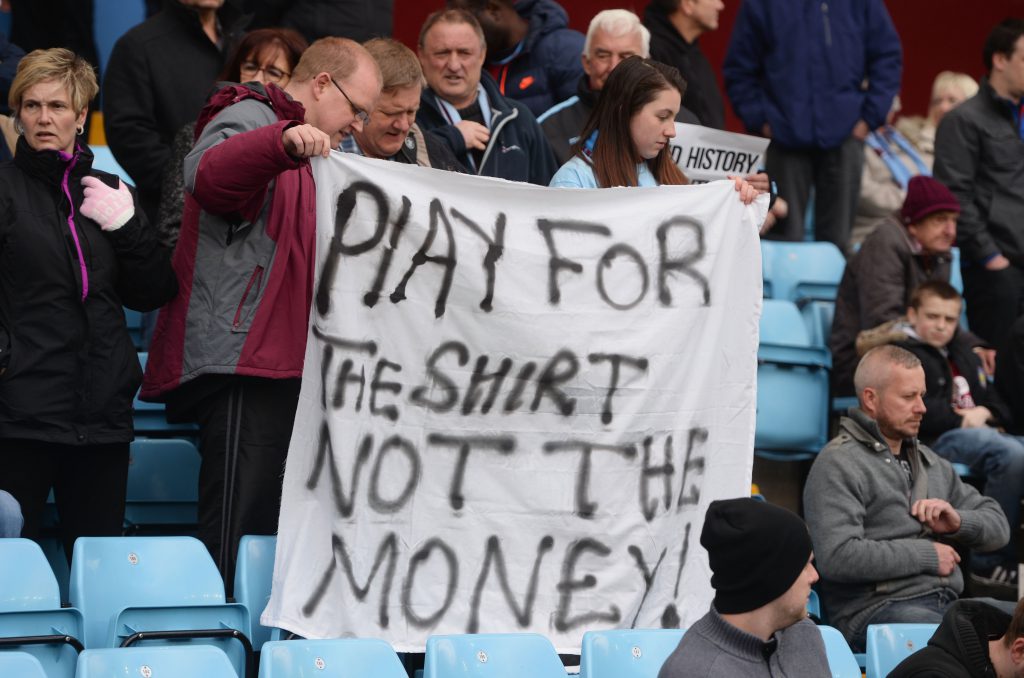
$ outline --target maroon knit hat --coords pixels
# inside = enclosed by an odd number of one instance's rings
[[[907,194],[901,209],[901,217],[904,224],[915,223],[936,212],[943,211],[950,211],[959,213],[961,209],[958,200],[944,184],[929,176],[918,175],[911,178],[908,187]]]

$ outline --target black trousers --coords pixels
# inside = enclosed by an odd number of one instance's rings
[[[803,241],[805,219],[811,188],[815,188],[814,209],[814,240],[834,242],[841,251],[846,252],[856,208],[864,159],[864,143],[850,136],[839,147],[832,149],[790,149],[773,142],[769,147],[766,158],[766,169],[770,177],[776,182],[780,196],[788,202],[789,214],[766,234],[766,238],[791,241]]]
[[[72,556],[74,541],[81,536],[117,536],[122,535],[129,459],[129,442],[97,445],[65,445],[32,440],[2,439],[0,443],[0,488],[10,493],[20,504],[24,519],[23,538],[39,539],[48,493],[53,489],[59,520],[59,533],[69,564]]]
[[[223,576],[228,597],[233,595],[233,580],[239,540],[243,535],[276,535],[280,509],[283,475],[300,389],[301,379],[280,380],[249,377],[233,377],[226,385],[195,405],[200,429],[200,450],[202,458],[199,478],[198,535],[207,547]]]
[[[1013,265],[999,271],[990,271],[979,265],[971,265],[962,268],[966,306],[970,330],[985,340],[992,346],[998,348],[1004,346],[1009,337],[1011,328],[1016,320],[1024,311],[1024,269]]]

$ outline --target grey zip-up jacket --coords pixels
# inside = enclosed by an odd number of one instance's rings
[[[958,568],[949,577],[938,575],[938,558],[932,542],[951,541],[982,552],[994,551],[1009,542],[1009,524],[997,503],[961,481],[949,463],[913,438],[905,440],[903,448],[914,473],[912,486],[883,438],[876,422],[854,407],[840,422],[839,434],[826,445],[813,464],[804,489],[804,512],[812,539],[817,568],[822,578],[821,585],[828,621],[848,636],[885,601],[907,599],[947,587],[961,594],[964,581]],[[909,512],[913,502],[927,497],[947,500],[961,516],[961,528],[954,534],[935,536]]]

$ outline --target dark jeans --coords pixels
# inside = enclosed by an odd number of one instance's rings
[[[277,533],[284,468],[297,406],[301,380],[297,379],[268,379],[249,377],[235,377],[225,386],[195,406],[200,429],[200,452],[202,457],[199,482],[198,535],[207,547],[224,578],[228,597],[233,595],[233,578],[239,540],[243,535],[272,535]]]
[[[8,492],[19,502],[24,519],[21,536],[38,540],[47,499],[52,487],[59,519],[59,533],[69,564],[73,551],[74,541],[80,536],[118,536],[122,534],[129,458],[129,443],[75,446],[28,440],[3,439],[0,443],[0,488]]]
[[[777,224],[765,237],[772,239],[798,241],[804,240],[804,227],[811,186],[815,188],[814,217],[814,240],[834,242],[841,251],[846,251],[857,203],[864,157],[864,143],[850,136],[841,146],[831,149],[793,149],[783,147],[773,142],[769,147],[766,159],[766,171],[778,187],[779,195],[789,204],[788,216]]]
[[[1024,310],[1024,270],[1014,265],[1000,271],[990,271],[979,265],[970,265],[962,268],[966,306],[970,330],[985,340],[993,347],[1002,347],[1009,336],[1011,327]]]

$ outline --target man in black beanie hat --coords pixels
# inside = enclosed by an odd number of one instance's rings
[[[807,527],[798,516],[782,508],[748,498],[713,501],[707,511],[700,542],[708,552],[715,597],[710,611],[688,630],[659,673],[659,678],[706,677],[710,678],[735,676],[789,678],[831,675],[821,635],[815,625],[807,618],[806,606],[812,585],[819,577],[812,563],[812,543]]]

